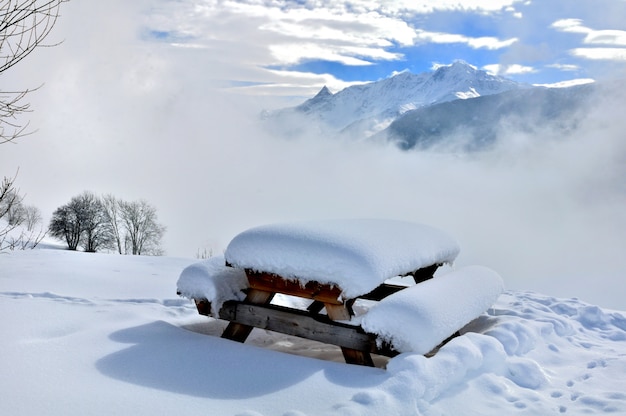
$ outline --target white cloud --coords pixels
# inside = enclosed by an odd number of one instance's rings
[[[592,30],[583,26],[582,23],[582,19],[577,19],[570,18],[566,19],[561,19],[556,21],[552,23],[550,27],[558,30],[564,32],[577,33],[581,33],[585,34],[591,32]]]
[[[546,67],[551,68],[558,69],[564,71],[575,71],[580,69],[580,66],[572,64],[550,64]]]
[[[284,0],[250,0],[234,1],[208,0],[202,3],[190,2],[162,3],[160,9],[156,8],[151,19],[151,24],[189,37],[189,43],[195,46],[205,43],[209,45],[220,40],[231,42],[234,55],[240,43],[256,48],[256,52],[247,58],[248,62],[259,67],[274,65],[294,65],[309,60],[325,60],[352,66],[369,65],[377,61],[394,61],[403,59],[403,54],[389,51],[392,46],[407,46],[426,42],[463,44],[471,48],[494,50],[508,47],[517,42],[517,38],[501,39],[492,36],[474,37],[457,34],[417,30],[408,22],[414,22],[416,16],[447,10],[464,11],[475,13],[503,13],[514,14],[517,0],[490,1],[474,0],[466,2],[450,1],[329,1],[316,1],[303,4]]]
[[[408,46],[414,44],[416,33],[404,20],[383,8],[366,3],[318,2],[304,5],[281,1],[215,1],[162,3],[160,8],[154,8],[147,24],[159,30],[180,34],[174,38],[176,46],[185,45],[178,39],[187,37],[187,43],[196,47],[206,46],[207,54],[216,55],[212,60],[233,62],[232,72],[223,74],[231,79],[244,79],[265,84],[263,86],[241,89],[239,91],[268,91],[274,84],[278,95],[295,89],[284,76],[286,72],[271,72],[265,68],[292,66],[309,61],[327,61],[349,66],[367,66],[380,61],[396,61],[404,58],[403,54],[389,50],[393,45]],[[300,96],[312,87],[302,84]],[[214,67],[224,69],[227,65],[221,64]]]
[[[421,30],[417,30],[417,36],[419,40],[440,44],[444,44],[461,43],[475,49],[484,49],[495,50],[511,46],[519,40],[516,38],[511,38],[504,41],[494,37],[470,37],[460,34],[455,34],[435,32],[429,32]]]
[[[268,70],[284,81],[278,83],[273,83],[270,85],[259,85],[251,87],[238,88],[239,92],[248,89],[251,93],[278,96],[291,95],[295,95],[299,97],[296,104],[300,104],[304,97],[309,98],[318,92],[323,86],[327,86],[331,91],[337,92],[353,85],[363,84],[363,82],[348,82],[338,79],[330,74],[318,74],[309,72],[274,70]]]
[[[439,11],[468,11],[480,13],[487,13],[498,12],[504,10],[508,12],[515,12],[514,4],[522,3],[526,0],[467,0],[463,1],[453,0],[379,0],[354,1],[346,1],[345,4],[355,5],[366,4],[369,9],[379,8],[391,13],[400,13],[409,11],[415,13],[433,13]],[[328,4],[334,2],[331,0],[327,0],[319,3]]]
[[[307,60],[320,60],[340,63],[349,66],[365,66],[374,64],[371,60],[397,60],[402,58],[402,54],[389,52],[384,49],[361,46],[341,45],[320,43],[302,42],[300,43],[290,43],[269,45],[269,49],[279,65],[294,65]]]
[[[300,63],[306,60],[319,60],[335,62],[350,66],[364,66],[371,65],[373,62],[347,55],[344,48],[343,52],[337,48],[330,48],[323,45],[311,43],[297,44],[292,44],[270,45],[269,49],[276,60],[275,64],[280,65],[292,65]]]
[[[574,86],[589,84],[595,82],[595,80],[588,78],[582,78],[580,79],[576,79],[547,84],[533,84],[536,86],[541,86],[549,88],[566,88]]]
[[[492,64],[483,66],[483,69],[488,72],[497,75],[512,75],[532,73],[538,71],[534,68],[529,66],[525,66],[518,64]]]
[[[523,18],[523,13],[518,11],[513,7],[512,6],[508,6],[504,8],[507,12],[511,13],[512,16],[519,19]]]
[[[615,45],[616,46],[626,46],[626,31],[616,30],[596,30],[589,33],[584,39],[584,43],[589,44]]]
[[[569,51],[574,56],[594,60],[626,61],[626,48],[576,48]]]
[[[510,64],[512,65],[507,65],[505,70],[504,73],[508,75],[515,74],[523,74],[536,72],[536,69],[530,66],[526,66],[518,64]]]
[[[597,30],[584,26],[582,19],[562,19],[553,23],[551,27],[562,32],[584,34],[583,44],[588,45],[600,45],[609,47],[583,47],[571,49],[570,54],[577,57],[594,60],[626,61],[626,48],[618,48],[621,46],[626,46],[626,31],[620,30]]]
[[[596,30],[583,26],[581,19],[564,19],[554,22],[551,27],[564,32],[585,34],[586,35],[583,41],[586,44],[594,44],[620,46],[626,46],[626,31],[620,30]]]
[[[409,27],[406,22],[396,18],[382,15],[374,11],[363,14],[356,14],[344,13],[336,14],[329,10],[324,9],[306,10],[296,10],[291,9],[276,13],[271,13],[270,21],[259,26],[260,30],[268,30],[286,37],[311,40],[331,40],[337,42],[352,43],[379,46],[390,46],[392,41],[402,45],[411,45],[414,37],[414,30]]]

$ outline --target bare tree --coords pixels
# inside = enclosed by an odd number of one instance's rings
[[[11,250],[18,249],[35,248],[41,241],[45,237],[46,233],[43,227],[41,214],[38,208],[31,206],[27,206],[23,204],[23,197],[14,185],[17,174],[12,178],[4,177],[0,185],[0,250]]]
[[[109,224],[112,237],[112,242],[120,255],[123,253],[123,249],[120,225],[121,218],[120,217],[120,201],[118,201],[116,197],[111,194],[107,194],[102,197],[102,203],[103,209],[106,215],[106,218]]]
[[[14,225],[19,226],[24,222],[25,218],[25,209],[23,203],[23,197],[15,187],[7,192],[6,198],[7,204],[4,217],[9,225]]]
[[[9,234],[10,233],[20,225],[8,220],[14,210],[15,212],[16,206],[20,205],[22,200],[14,185],[15,178],[4,177],[0,185],[0,249],[5,248],[5,242]]]
[[[0,0],[0,74],[13,67],[40,46],[51,46],[43,43],[45,38],[49,35],[58,18],[61,4],[69,0]],[[30,105],[22,100],[31,90],[21,91],[0,91],[0,144],[9,142],[27,133],[28,122],[24,126],[17,120],[17,116],[29,111]]]
[[[67,204],[56,209],[53,213],[49,228],[50,235],[56,238],[65,240],[68,246],[68,249],[75,251],[80,243],[81,233],[81,225],[79,217],[69,204]]]
[[[86,191],[81,194],[72,198],[69,203],[55,210],[49,228],[50,234],[54,237],[65,240],[70,250],[76,250],[80,244],[88,252],[96,252],[98,249],[111,247],[112,237],[111,229],[107,216],[100,198],[91,192]]]
[[[157,222],[156,209],[145,201],[142,200],[134,202],[120,202],[120,210],[122,223],[126,232],[125,245],[126,243],[126,252],[135,255],[149,254],[156,255],[161,255],[163,252],[160,246],[161,240],[166,228]]]
[[[36,226],[42,223],[43,218],[41,212],[37,207],[28,205],[23,207],[24,217],[24,224],[27,231],[31,232],[35,230]]]
[[[2,218],[10,224],[15,223],[16,212],[18,211],[23,199],[14,185],[16,176],[12,177],[13,178],[4,177],[0,186],[0,219]]]
[[[109,223],[100,198],[91,192],[86,191],[78,196],[73,198],[70,204],[76,212],[80,219],[81,229],[82,234],[81,238],[81,242],[86,252],[95,252],[99,249],[104,248],[108,248],[111,246],[112,236],[110,229]]]

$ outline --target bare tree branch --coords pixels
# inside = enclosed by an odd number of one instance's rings
[[[44,40],[49,35],[59,16],[61,4],[69,0],[0,0],[0,75],[20,62],[38,47],[54,46],[54,44],[45,44]],[[21,125],[17,120],[18,115],[29,111],[29,103],[23,103],[24,97],[33,90],[17,91],[0,91],[0,144],[12,141],[27,134],[28,123]]]

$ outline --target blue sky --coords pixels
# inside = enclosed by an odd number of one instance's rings
[[[153,3],[146,17],[145,27],[150,39],[180,47],[193,47],[210,51],[221,51],[228,44],[228,54],[221,59],[237,69],[222,81],[253,94],[306,95],[326,84],[335,91],[355,83],[377,80],[404,70],[418,73],[431,70],[433,66],[461,59],[481,69],[519,81],[536,84],[546,84],[603,78],[624,75],[626,59],[626,0],[515,0],[425,1],[313,0],[307,1],[263,0],[213,1],[183,0],[182,1]]]

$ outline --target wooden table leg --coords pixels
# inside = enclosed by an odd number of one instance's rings
[[[341,347],[345,361],[349,364],[355,364],[374,367],[374,364],[370,353],[365,351],[356,350],[351,348]],[[350,320],[351,316],[349,308],[345,305],[330,304],[326,303],[325,307],[329,318],[335,321]]]
[[[220,337],[243,343],[251,333],[253,327],[251,326],[230,322]],[[262,305],[270,303],[274,295],[274,293],[253,289],[249,289],[245,301],[245,302]]]

